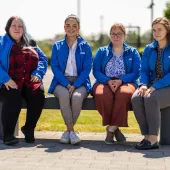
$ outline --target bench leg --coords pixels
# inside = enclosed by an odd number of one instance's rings
[[[170,145],[170,107],[168,107],[166,108],[161,110],[161,121],[160,136],[160,144],[163,145]]]
[[[0,139],[3,139],[3,129],[1,119],[1,114],[2,106],[2,102],[0,102]],[[19,127],[18,123],[19,125],[18,121],[15,129],[14,136],[18,136],[18,131]]]

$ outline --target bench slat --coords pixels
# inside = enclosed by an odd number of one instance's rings
[[[56,98],[53,96],[47,96],[49,97],[45,97],[45,103],[43,108],[46,109],[60,109],[59,102],[58,98]],[[89,97],[85,99],[83,103],[82,110],[96,110],[95,103],[92,97]],[[26,102],[23,98],[23,102],[22,107],[24,109],[26,109]]]

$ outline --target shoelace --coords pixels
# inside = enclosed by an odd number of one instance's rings
[[[68,132],[64,132],[63,136],[64,138],[68,136]]]
[[[77,137],[76,133],[72,132],[74,133],[71,133],[71,137],[74,139],[78,138]]]

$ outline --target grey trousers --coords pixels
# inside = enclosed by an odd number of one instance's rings
[[[136,90],[131,99],[134,112],[136,118],[140,128],[142,135],[158,135],[158,133],[160,125],[160,120],[161,112],[160,110],[170,106],[170,87],[166,87],[161,89],[156,90],[152,93],[151,93],[150,97],[142,97],[137,95],[139,91],[139,89]]]
[[[69,94],[69,93],[67,88],[60,85],[57,85],[53,93],[55,94],[53,95],[59,99],[60,107],[61,112],[64,120],[65,124],[71,124],[75,125],[76,122],[80,114],[80,113],[82,106],[83,101],[87,96],[88,94],[86,88],[83,86],[80,87],[75,90],[72,95],[70,99]],[[70,81],[74,81],[74,78],[68,77],[67,79]]]

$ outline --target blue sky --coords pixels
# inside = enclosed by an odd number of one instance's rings
[[[13,15],[17,15],[21,16],[24,20],[26,24],[28,32],[36,39],[50,38],[59,33],[63,33],[63,27],[65,18],[70,14],[77,14],[77,0],[14,0],[0,0],[1,7],[0,14],[1,23],[0,26],[0,35],[5,34],[4,28],[7,21],[9,17]],[[110,28],[113,23],[117,22],[122,23],[126,26],[133,25],[142,27],[141,28],[142,33],[149,29],[151,24],[151,10],[147,8],[150,4],[152,0],[80,0],[81,4],[81,11],[80,15],[81,23],[81,32],[85,35],[90,35],[98,33],[102,30],[103,32],[108,33]],[[165,5],[168,0],[154,0],[154,18],[158,17],[163,16],[163,10],[165,9]],[[101,25],[101,16],[103,17],[102,26]]]

